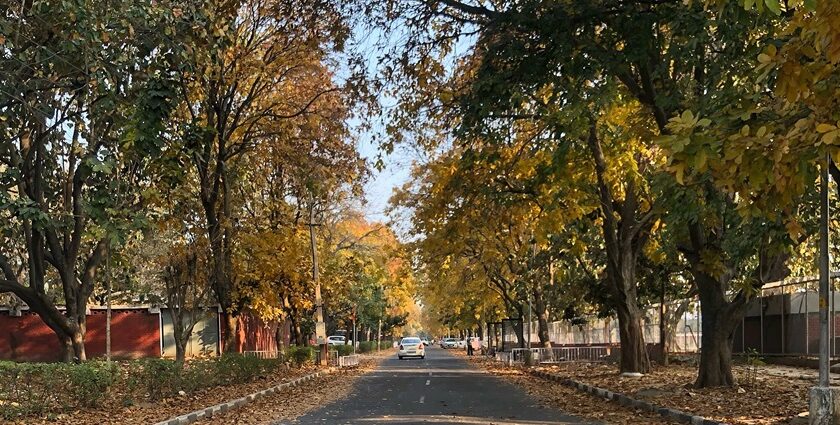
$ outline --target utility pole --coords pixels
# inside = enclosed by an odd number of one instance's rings
[[[357,306],[354,306],[353,309],[352,324],[353,322],[353,334],[352,338],[353,350],[353,354],[356,354],[357,334]]]
[[[320,365],[327,365],[328,348],[326,338],[326,331],[323,312],[323,307],[319,277],[316,240],[314,226],[315,228],[314,199],[310,198],[310,215],[309,219],[310,241],[312,260],[313,265],[312,272],[313,280],[315,284],[316,325],[316,342],[319,346],[320,358]]]
[[[377,352],[381,352],[381,337],[382,323],[382,319],[380,318],[378,322],[377,344]]]
[[[819,367],[819,377],[818,386],[810,388],[809,413],[809,424],[814,425],[826,425],[840,423],[840,413],[833,408],[840,395],[838,388],[829,387],[829,350],[830,346],[828,322],[829,318],[828,303],[830,279],[829,268],[829,204],[829,173],[828,169],[831,160],[827,153],[820,168],[820,185],[819,262],[819,318],[820,322]]]
[[[106,261],[106,361],[110,363],[111,361],[111,317],[112,313],[111,304],[111,274],[110,261],[111,255],[110,242],[108,245]]]

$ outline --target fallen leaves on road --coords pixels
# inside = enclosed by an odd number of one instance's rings
[[[656,425],[673,423],[654,413],[629,408],[557,383],[536,377],[519,368],[510,368],[484,357],[470,357],[471,362],[523,388],[542,403],[583,419],[614,425],[637,424],[651,424]]]
[[[382,356],[363,358],[359,367],[351,369],[340,370],[303,383],[299,385],[259,399],[243,407],[212,418],[199,421],[200,424],[234,424],[238,425],[269,424],[280,421],[293,419],[325,405],[331,402],[345,398],[351,391],[357,377],[374,368]]]

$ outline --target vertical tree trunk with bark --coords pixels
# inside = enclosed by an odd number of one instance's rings
[[[603,218],[602,225],[607,261],[606,273],[613,297],[612,301],[619,321],[619,334],[621,347],[620,366],[621,372],[646,373],[651,367],[645,344],[642,323],[642,312],[638,305],[637,295],[636,270],[638,257],[647,239],[653,211],[648,211],[637,218],[639,208],[635,184],[631,175],[624,183],[624,199],[619,199],[614,196],[606,179],[607,169],[606,161],[597,132],[597,123],[593,116],[590,120],[589,134],[587,140],[594,161]]]
[[[790,257],[788,251],[773,252],[765,246],[758,248],[758,265],[751,275],[753,288],[740,289],[729,301],[726,294],[733,272],[731,267],[719,278],[706,273],[707,267],[700,252],[720,252],[718,235],[722,235],[725,229],[719,228],[710,233],[700,222],[694,222],[689,225],[691,248],[681,248],[691,266],[691,271],[695,279],[701,304],[702,322],[701,351],[698,375],[695,385],[700,388],[735,385],[736,381],[732,373],[732,346],[735,330],[741,321],[756,290],[760,289],[764,283],[781,280],[790,273],[786,265]],[[803,236],[800,243],[805,241]]]
[[[549,334],[548,323],[549,313],[544,299],[543,286],[537,283],[534,288],[533,294],[534,298],[534,305],[537,314],[538,328],[538,337],[541,348],[551,348],[551,343]]]

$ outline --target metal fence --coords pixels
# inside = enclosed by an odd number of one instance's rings
[[[262,359],[274,359],[278,358],[279,353],[276,351],[243,351],[243,356],[256,357]]]
[[[760,295],[752,300],[741,322],[734,331],[733,352],[738,353],[753,351],[763,355],[810,355],[818,353],[819,341],[818,295],[815,278],[806,277],[765,285]],[[572,322],[562,321],[549,323],[549,336],[552,344],[560,347],[617,345],[619,341],[617,320],[613,318],[581,317]],[[696,298],[666,302],[666,319],[673,329],[668,346],[671,353],[695,353],[700,351],[702,335],[702,315],[700,302]],[[838,275],[835,271],[832,292],[829,297],[829,313],[830,351],[832,356],[840,356],[840,293],[834,290]],[[645,311],[643,327],[645,343],[660,344],[660,321],[662,317],[660,305],[655,304]],[[536,322],[530,326],[532,342],[539,341]]]
[[[509,355],[506,359],[509,363],[526,362],[526,357],[530,357],[532,362],[544,364],[557,363],[568,361],[603,361],[610,355],[610,347],[598,346],[596,347],[564,347],[542,348],[516,348],[511,350]]]
[[[345,356],[338,356],[338,367],[351,367],[359,365],[360,357],[359,355],[349,355]]]

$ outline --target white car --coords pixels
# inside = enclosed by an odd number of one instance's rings
[[[460,348],[466,348],[466,345],[467,341],[465,340],[458,340],[457,343],[457,347]]]
[[[405,337],[400,341],[398,354],[398,358],[401,360],[406,357],[419,357],[424,360],[425,356],[425,350],[424,345],[420,339],[416,337]]]
[[[346,345],[346,340],[344,336],[328,336],[327,341],[328,345]]]
[[[458,339],[456,338],[443,338],[440,343],[440,347],[446,349],[452,349],[457,348],[458,344]]]

